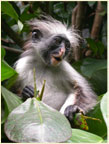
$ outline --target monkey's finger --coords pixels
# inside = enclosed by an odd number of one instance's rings
[[[24,101],[29,98],[31,97],[28,93],[24,92],[26,93],[22,93],[22,98]]]
[[[26,95],[30,97],[33,97],[34,95],[34,93],[30,91],[27,91],[23,90],[22,93],[22,95]]]
[[[35,95],[30,92],[29,93],[25,91],[24,92],[23,90],[22,95],[24,98],[24,99],[31,98]]]
[[[30,91],[34,93],[34,88],[31,86],[27,86],[23,89],[25,89],[25,91],[28,91],[26,92]]]
[[[30,97],[34,96],[34,89],[29,87],[30,86],[26,86],[23,90],[22,93],[28,93],[32,96]]]

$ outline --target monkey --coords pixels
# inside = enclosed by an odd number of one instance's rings
[[[73,119],[73,114],[79,112],[79,111],[84,113],[85,114],[95,106],[97,101],[97,97],[95,93],[86,79],[81,75],[71,66],[67,60],[67,58],[69,55],[71,51],[71,49],[76,49],[79,45],[80,36],[76,30],[72,27],[66,27],[68,26],[50,16],[45,16],[45,18],[44,19],[40,19],[36,18],[29,21],[28,23],[29,27],[30,25],[31,33],[27,41],[24,46],[25,52],[21,55],[19,60],[15,63],[15,68],[19,75],[17,80],[18,86],[19,84],[21,91],[22,89],[22,97],[26,99],[30,97],[33,97],[34,93],[33,67],[34,69],[35,67],[36,75],[36,79],[37,89],[40,91],[42,87],[44,79],[45,80],[46,80],[45,88],[42,100],[44,103],[55,109],[59,111],[66,116],[69,120],[69,121]]]

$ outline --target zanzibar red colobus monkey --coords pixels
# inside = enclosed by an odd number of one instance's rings
[[[79,45],[80,36],[78,34],[71,26],[71,28],[67,28],[67,26],[59,21],[58,21],[48,16],[43,19],[34,19],[27,23],[30,25],[31,29],[31,35],[29,39],[27,41],[24,46],[27,50],[21,55],[20,59],[16,62],[15,67],[15,68],[19,75],[17,82],[17,83],[20,87],[21,90],[22,88],[22,94],[21,94],[24,99],[26,99],[30,97],[33,97],[34,93],[33,67],[36,71],[36,79],[37,89],[40,91],[42,87],[44,80],[46,80],[46,83],[44,93],[42,100],[44,103],[55,109],[59,111],[63,114],[70,120],[72,120],[73,116],[73,114],[79,111],[86,113],[95,106],[96,102],[96,95],[92,90],[88,83],[83,76],[82,76],[67,62],[66,58],[69,54],[71,50],[72,49],[76,49]]]

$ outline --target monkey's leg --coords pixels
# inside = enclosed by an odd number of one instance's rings
[[[21,95],[23,100],[25,101],[26,99],[34,97],[34,88],[31,86],[26,86],[23,90]]]

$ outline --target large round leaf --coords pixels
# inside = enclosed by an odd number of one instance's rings
[[[30,142],[28,143],[37,142],[63,142],[67,140],[71,137],[72,131],[71,133],[71,128],[69,123],[65,117],[65,116],[60,113],[57,111],[46,105],[42,102],[38,101],[34,98],[29,98],[28,100],[19,106],[11,112],[6,123],[5,124],[5,132],[8,138],[13,141],[18,142]]]
[[[102,113],[102,114],[107,125],[108,127],[107,116],[107,92],[103,97],[100,104],[101,109]]]
[[[71,139],[66,142],[69,143],[99,143],[103,142],[103,141],[102,137],[98,136],[94,134],[90,133],[89,132],[78,129],[72,129],[72,137],[70,138]]]

